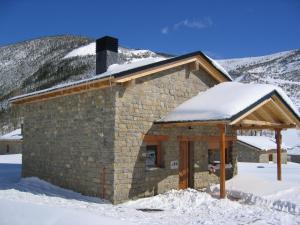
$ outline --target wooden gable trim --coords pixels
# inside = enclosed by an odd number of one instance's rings
[[[113,82],[120,83],[128,82],[128,81],[139,78],[156,73],[169,69],[183,65],[190,63],[196,62],[197,60],[197,58],[195,57],[191,57],[193,58],[190,58],[182,60],[175,62],[170,63],[165,65],[158,66],[154,68],[151,68],[141,71],[130,74],[117,78],[115,78]]]
[[[298,128],[300,128],[300,122],[299,118],[295,116],[295,114],[290,111],[291,110],[287,108],[285,104],[283,104],[283,102],[278,97],[274,95],[273,97],[272,95],[272,98],[275,104],[274,104],[277,108],[279,110],[293,123],[295,123]]]
[[[169,69],[183,65],[189,64],[193,64],[194,65],[190,67],[192,71],[199,70],[201,66],[201,68],[202,68],[210,74],[213,78],[219,82],[224,82],[229,80],[225,79],[224,75],[220,73],[217,69],[205,60],[204,60],[202,56],[198,55],[200,56],[196,56],[189,58],[185,59],[169,63],[169,64],[159,66],[130,74],[117,78],[114,79],[114,82],[118,83],[122,83],[127,82],[131,80],[137,79],[142,77],[156,73]]]

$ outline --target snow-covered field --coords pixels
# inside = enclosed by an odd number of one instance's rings
[[[208,193],[196,191],[191,189],[180,191],[173,190],[161,195],[129,202],[115,206],[96,198],[83,196],[69,190],[63,189],[36,178],[20,179],[21,165],[21,155],[1,156],[0,157],[0,225],[12,225],[16,224],[27,225],[54,225],[107,224],[111,225],[122,224],[173,224],[272,224],[300,224],[300,164],[289,163],[283,166],[283,182],[276,182],[276,164],[239,163],[239,175],[227,182],[229,199],[220,200],[213,196],[219,187],[213,185]],[[144,212],[137,209],[159,209],[163,211]]]

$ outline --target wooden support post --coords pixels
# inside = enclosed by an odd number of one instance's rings
[[[226,197],[225,182],[225,175],[226,177],[225,170],[225,135],[225,125],[219,125],[220,133],[220,198],[224,198]]]
[[[281,161],[281,148],[282,140],[281,129],[276,129],[275,131],[275,135],[277,147],[277,180],[280,181],[282,180]]]

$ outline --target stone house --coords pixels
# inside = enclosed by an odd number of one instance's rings
[[[156,58],[143,59],[127,64],[118,61],[118,40],[110,36],[96,40],[96,77],[16,97],[10,100],[13,107],[22,107],[24,126],[22,177],[36,176],[59,186],[72,189],[87,195],[98,196],[116,203],[140,197],[151,196],[168,190],[188,187],[200,189],[214,183],[221,182],[221,197],[225,197],[225,180],[237,173],[236,129],[241,126],[246,129],[250,120],[253,112],[264,106],[265,100],[276,99],[288,116],[281,111],[274,116],[283,122],[276,128],[286,128],[299,126],[300,122],[297,112],[275,91],[251,99],[229,118],[207,119],[189,118],[173,120],[166,115],[177,113],[178,106],[201,93],[206,93],[223,83],[231,83],[231,77],[219,65],[201,52],[196,52],[168,59]],[[210,165],[215,166],[215,170],[210,170]],[[261,122],[255,122],[256,127]],[[275,124],[270,123],[265,128]],[[229,101],[225,105],[233,103]]]
[[[263,136],[238,136],[237,138],[238,160],[240,162],[253,162],[262,163],[275,162],[276,164],[277,157],[277,153],[276,148],[277,148],[275,140],[269,137]],[[283,143],[282,146],[282,155],[281,162],[285,164],[287,163],[287,148]]]
[[[5,154],[17,154],[22,153],[22,138],[21,129],[17,129],[2,136],[0,136],[0,155]]]

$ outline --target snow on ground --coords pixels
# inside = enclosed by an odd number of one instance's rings
[[[121,224],[140,224],[145,225],[162,224],[166,225],[199,224],[226,224],[230,225],[237,224],[300,224],[300,214],[297,210],[300,201],[297,195],[299,184],[300,164],[289,164],[283,166],[283,180],[280,184],[275,181],[276,169],[274,164],[259,164],[266,168],[257,168],[258,164],[238,163],[240,175],[227,183],[229,189],[244,190],[244,199],[237,201],[227,199],[221,200],[213,197],[208,193],[196,191],[191,189],[178,191],[174,190],[158,196],[131,201],[116,206],[97,198],[87,197],[75,192],[57,187],[37,178],[30,178],[20,179],[21,155],[11,155],[7,156],[0,156],[0,225],[12,225],[16,224],[27,225],[65,225],[74,224],[78,225],[85,224],[108,224],[112,225]],[[278,206],[271,204],[279,200],[284,200],[286,205],[298,204],[294,211]],[[262,201],[246,201],[248,191],[257,194],[256,198]],[[163,211],[144,212],[139,209],[159,209]],[[266,196],[264,202],[259,195]],[[254,180],[258,185],[252,185]],[[236,182],[243,178],[242,182]],[[253,200],[255,195],[251,195]]]

